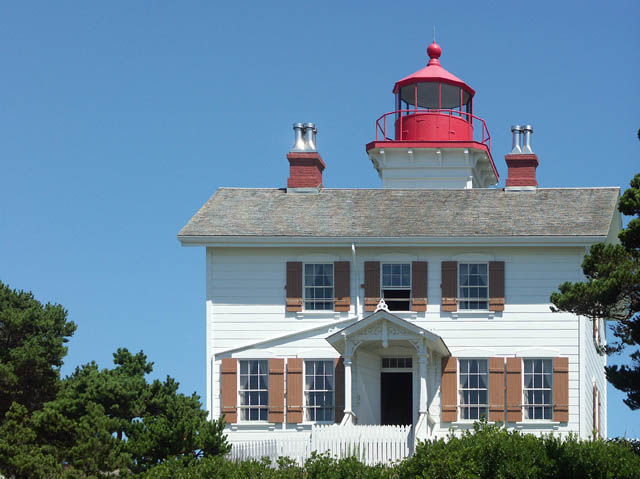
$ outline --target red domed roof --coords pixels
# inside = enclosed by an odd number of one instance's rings
[[[428,47],[427,52],[430,58],[427,66],[416,72],[402,79],[395,84],[393,91],[394,94],[402,87],[406,85],[423,82],[441,82],[461,87],[473,96],[476,92],[463,81],[444,69],[440,64],[439,60],[442,50],[440,46],[434,42]]]

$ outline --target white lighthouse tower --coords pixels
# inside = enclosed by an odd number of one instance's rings
[[[491,155],[491,139],[484,121],[473,114],[473,99],[475,92],[470,86],[443,68],[439,61],[442,51],[440,46],[434,42],[426,49],[430,59],[427,66],[397,82],[392,90],[395,96],[395,110],[381,116],[376,123],[376,140],[367,144],[366,150],[381,179],[383,188],[422,188],[426,189],[441,188],[484,188],[498,184],[498,174]]]

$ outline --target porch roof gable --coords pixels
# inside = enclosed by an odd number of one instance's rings
[[[428,348],[435,351],[444,357],[452,355],[442,337],[435,333],[401,318],[383,309],[381,309],[368,316],[346,327],[327,337],[326,339],[340,354],[344,355],[346,347],[346,338],[358,339],[358,337],[370,339],[372,335],[378,336],[382,342],[386,339],[382,336],[386,334],[388,339],[393,339],[398,336],[399,331],[404,330],[410,336],[415,336],[415,339],[424,339]],[[389,323],[397,327],[395,328],[386,328],[387,333],[383,333],[383,328],[379,331],[371,327],[380,321]]]

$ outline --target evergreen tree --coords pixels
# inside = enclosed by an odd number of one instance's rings
[[[72,375],[60,380],[59,370],[67,350],[65,344],[76,329],[75,324],[67,320],[67,313],[61,306],[48,304],[44,306],[29,293],[15,291],[0,283],[0,474],[14,479],[93,478],[136,475],[166,461],[190,463],[200,458],[225,454],[229,449],[222,420],[209,422],[197,395],[186,396],[178,392],[178,382],[173,379],[146,381],[154,366],[142,351],[136,354],[120,348],[114,355],[114,369],[100,369],[94,361],[77,368]]]
[[[67,319],[67,312],[62,306],[49,304],[43,305],[33,297],[33,293],[13,290],[0,281],[0,422],[14,401],[21,404],[30,412],[42,407],[45,402],[51,400],[55,397],[60,380],[59,371],[67,351],[66,343],[76,330],[76,325]]]
[[[640,408],[640,352],[637,348],[640,344],[640,173],[630,181],[630,188],[626,190],[620,199],[618,208],[622,214],[634,217],[619,235],[620,244],[594,244],[583,260],[582,266],[586,281],[573,283],[565,282],[559,286],[559,292],[551,294],[551,300],[559,310],[568,311],[595,320],[603,318],[615,320],[612,330],[618,341],[605,347],[608,354],[618,352],[627,347],[636,347],[631,354],[631,364],[619,366],[615,365],[606,368],[607,377],[614,387],[627,393],[627,397],[624,402],[633,410]]]

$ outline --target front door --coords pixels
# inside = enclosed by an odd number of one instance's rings
[[[381,425],[411,425],[413,421],[412,382],[412,372],[381,372]]]

